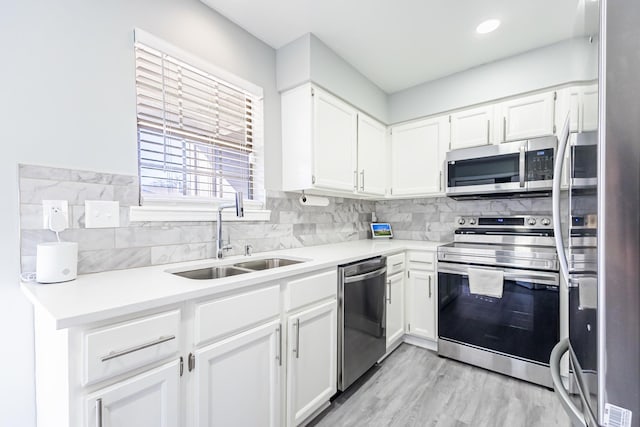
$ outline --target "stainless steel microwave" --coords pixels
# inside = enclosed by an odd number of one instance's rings
[[[574,133],[570,135],[570,159],[571,189],[595,189],[597,184],[597,131],[590,131],[581,133]]]
[[[446,156],[446,195],[456,199],[462,199],[492,197],[529,197],[550,194],[552,187],[554,164],[554,158],[557,148],[557,140],[554,136],[519,141],[449,151]]]

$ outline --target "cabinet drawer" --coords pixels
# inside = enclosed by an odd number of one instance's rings
[[[337,269],[330,271],[316,274],[296,280],[290,281],[287,285],[285,296],[285,310],[288,311],[319,301],[333,297],[337,298]]]
[[[433,270],[435,263],[435,252],[430,252],[412,251],[408,253],[408,260],[411,264],[410,268],[414,268],[426,270]]]
[[[391,255],[387,257],[387,276],[389,276],[399,272],[403,271],[405,267],[405,256],[404,252],[399,254]]]
[[[280,312],[279,305],[280,285],[276,285],[261,289],[211,301],[197,305],[195,311],[195,345],[211,340],[218,339],[249,328],[259,323],[270,320],[278,316]]]
[[[156,361],[168,358],[178,353],[179,345],[180,309],[168,312],[133,320],[87,332],[84,338],[84,384],[90,384],[134,369]]]

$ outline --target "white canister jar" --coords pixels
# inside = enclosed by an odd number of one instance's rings
[[[50,242],[48,243],[41,243],[37,245],[36,272],[36,282],[43,283],[55,283],[64,282],[76,279],[77,275],[77,263],[78,245],[74,242]]]

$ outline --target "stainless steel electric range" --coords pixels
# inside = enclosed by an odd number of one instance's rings
[[[550,216],[522,216],[492,217],[457,217],[458,228],[455,232],[454,242],[438,248],[438,351],[440,355],[545,386],[552,387],[549,363],[551,351],[560,338],[560,303],[559,268]],[[501,271],[503,276],[502,297],[498,298],[469,292],[469,273],[470,269]]]

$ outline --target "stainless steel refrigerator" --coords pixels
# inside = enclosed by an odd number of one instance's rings
[[[569,337],[558,344],[551,355],[551,366],[556,392],[575,426],[640,427],[640,0],[601,0],[599,6],[599,116],[597,132],[570,134],[566,128],[560,140],[557,159],[561,158],[563,151],[568,151],[570,169],[569,190],[564,192],[557,183],[554,187],[554,218],[561,269],[568,287]],[[560,359],[566,353],[570,361],[569,381],[565,389],[560,373]],[[560,207],[568,194],[569,217],[562,218]],[[563,239],[561,228],[567,234]]]

